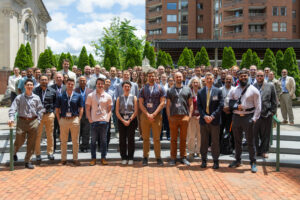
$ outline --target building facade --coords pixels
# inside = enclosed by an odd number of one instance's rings
[[[297,0],[210,0],[146,0],[146,28],[147,40],[151,41],[156,40],[170,40],[174,39],[181,40],[210,40],[217,39],[221,40],[244,39],[300,39],[300,2]]]
[[[10,71],[14,68],[14,63],[17,52],[21,44],[26,44],[28,41],[31,45],[34,64],[37,64],[39,54],[44,51],[47,46],[46,42],[47,32],[47,28],[46,24],[51,20],[50,16],[42,0],[0,0],[0,5],[0,70],[5,71]]]

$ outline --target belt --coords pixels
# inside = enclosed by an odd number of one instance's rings
[[[241,117],[252,115],[254,113],[243,114],[239,114],[235,113],[233,114]]]
[[[20,119],[28,121],[31,121],[37,119],[37,117],[36,116],[31,118],[23,117],[19,116],[19,120]]]
[[[61,117],[64,119],[73,119],[79,116],[73,116],[71,117]]]

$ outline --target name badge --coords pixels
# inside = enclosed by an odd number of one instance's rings
[[[213,101],[217,101],[218,100],[218,96],[213,96]]]
[[[153,103],[147,103],[147,108],[153,108]]]
[[[129,119],[129,115],[123,115],[124,120],[128,120]]]
[[[176,103],[176,105],[174,105],[178,108],[182,106],[181,105],[180,103]]]
[[[72,113],[71,112],[67,112],[66,115],[66,117],[72,117]]]
[[[100,109],[98,109],[96,113],[97,115],[101,115],[102,113]]]
[[[195,110],[195,114],[199,114],[199,110]]]

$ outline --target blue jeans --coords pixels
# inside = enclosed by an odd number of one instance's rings
[[[100,144],[101,158],[106,158],[107,150],[107,130],[108,122],[103,122],[93,122],[91,125],[91,153],[92,159],[96,159],[96,142],[100,140]]]

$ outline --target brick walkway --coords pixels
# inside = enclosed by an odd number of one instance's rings
[[[213,171],[209,162],[209,168],[204,170],[200,168],[199,163],[194,163],[189,167],[178,165],[175,167],[158,167],[154,164],[150,163],[149,167],[142,167],[141,163],[137,163],[133,166],[120,166],[119,162],[110,162],[109,166],[103,166],[99,165],[91,167],[86,163],[79,167],[68,166],[48,165],[36,167],[34,170],[28,170],[18,166],[14,172],[10,172],[8,168],[0,169],[0,199],[99,199],[202,199],[291,199],[300,199],[300,169],[285,168],[281,168],[281,172],[277,173],[274,168],[258,166],[258,174],[252,174],[249,170],[249,165],[244,165],[237,169],[231,169],[227,168],[227,164],[221,164],[221,168],[217,171]]]

